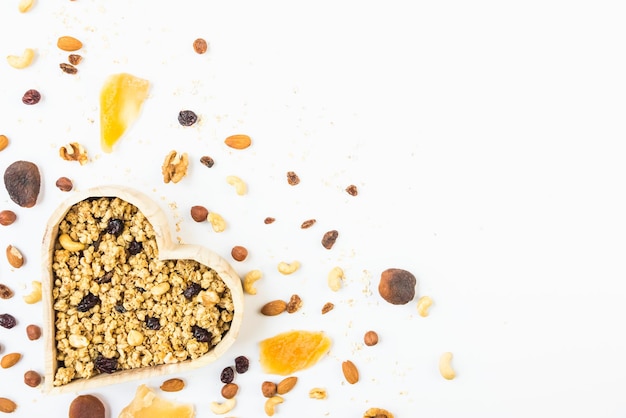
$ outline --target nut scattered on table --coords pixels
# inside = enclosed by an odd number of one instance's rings
[[[311,227],[316,223],[316,219],[310,219],[303,221],[301,225],[301,229],[307,229]]]
[[[59,66],[62,71],[67,74],[71,74],[72,75],[77,73],[79,71],[78,70],[74,65],[67,63],[60,63]]]
[[[248,251],[245,247],[237,245],[238,246],[234,246],[231,250],[231,255],[233,259],[240,262],[245,260],[246,259],[248,255]]]
[[[7,398],[3,397],[0,397],[0,412],[6,413],[10,413],[14,412],[17,408],[17,404],[11,400]]]
[[[287,174],[287,180],[288,184],[294,186],[299,184],[300,183],[300,179],[298,175],[293,171],[288,171]]]
[[[326,399],[327,397],[327,393],[326,389],[317,387],[316,387],[309,390],[309,398],[313,399],[322,400]]]
[[[28,339],[32,341],[37,340],[41,337],[42,332],[40,327],[36,325],[32,324],[31,324],[26,327],[26,332]]]
[[[268,381],[264,381],[261,386],[261,390],[264,397],[269,398],[270,398],[277,394],[277,384],[274,382]]]
[[[321,242],[323,247],[329,250],[333,247],[337,239],[339,234],[337,230],[330,230],[325,233],[322,238]]]
[[[251,140],[250,136],[243,134],[235,134],[237,135],[232,135],[226,138],[224,142],[228,146],[234,149],[240,150],[248,148],[251,144]]]
[[[397,268],[391,268],[382,272],[378,288],[379,293],[382,298],[388,302],[395,305],[402,305],[412,301],[415,295],[416,279],[414,275],[408,271]]]
[[[8,245],[6,249],[6,256],[9,263],[12,267],[17,268],[21,268],[24,263],[24,258],[22,254],[19,249],[12,245]]]
[[[418,299],[417,306],[417,310],[419,315],[423,317],[427,317],[429,314],[429,310],[433,303],[433,301],[431,297],[427,296],[423,296]]]
[[[199,54],[203,54],[207,51],[208,47],[208,45],[205,39],[201,38],[198,38],[194,40],[193,44],[193,48],[195,52]]]
[[[254,284],[262,277],[262,273],[259,269],[255,269],[248,272],[244,277],[243,286],[243,290],[248,294],[253,295],[257,295],[257,290]]]
[[[347,382],[351,384],[356,384],[359,380],[359,372],[356,366],[351,360],[347,360],[342,363],[342,371]]]
[[[189,162],[187,153],[178,154],[178,152],[172,149],[166,156],[163,163],[162,168],[163,181],[166,183],[178,183],[187,173]]]
[[[16,221],[17,217],[17,216],[14,211],[8,210],[3,210],[1,211],[0,212],[0,225],[7,226],[8,226],[12,224]]]
[[[324,304],[321,311],[322,314],[325,314],[329,312],[334,309],[334,304],[330,302],[328,302]]]
[[[358,194],[358,190],[356,185],[351,184],[345,189],[348,194],[352,196],[357,196]]]
[[[2,151],[7,148],[7,147],[9,144],[9,139],[6,135],[2,134],[0,134],[0,151]]]
[[[379,340],[378,334],[375,331],[372,330],[368,331],[364,334],[364,344],[367,346],[373,346],[377,344]]]
[[[28,386],[32,387],[36,387],[39,386],[42,380],[41,375],[37,372],[33,370],[29,370],[24,373],[24,383]]]
[[[35,54],[34,49],[30,48],[25,48],[21,55],[11,55],[7,56],[7,61],[10,66],[17,69],[22,69],[26,68],[32,64]]]
[[[286,311],[287,305],[286,301],[280,300],[275,300],[267,303],[261,308],[261,313],[266,316],[276,316]]]
[[[182,379],[178,378],[171,378],[166,380],[161,384],[160,388],[162,391],[169,392],[177,392],[183,389],[185,385],[184,381]]]
[[[284,275],[288,275],[292,274],[299,269],[300,265],[300,261],[294,261],[290,263],[284,262],[279,262],[277,268],[280,273]]]
[[[69,63],[75,66],[81,63],[83,58],[81,55],[77,54],[70,54],[69,53],[68,58]]]
[[[60,36],[57,41],[57,47],[62,50],[70,52],[76,51],[82,48],[83,45],[81,41],[74,37],[70,36]]]
[[[59,150],[59,154],[62,159],[66,161],[76,161],[80,163],[80,165],[85,165],[89,160],[88,154],[86,149],[80,144],[76,142],[72,142],[63,146]]]
[[[29,304],[33,304],[38,302],[42,300],[42,283],[39,281],[32,281],[31,283],[32,289],[30,293],[26,295],[22,296],[25,303]]]
[[[285,394],[291,391],[295,386],[298,380],[299,379],[295,376],[289,376],[280,381],[276,386],[276,393],[280,395],[281,395]]]
[[[299,295],[295,294],[293,294],[287,304],[286,311],[286,312],[290,314],[294,313],[298,311],[302,305],[302,300]]]
[[[38,90],[34,89],[29,89],[23,94],[22,98],[22,102],[26,105],[35,105],[39,103],[42,97],[41,94]]]
[[[277,405],[284,402],[283,398],[277,395],[267,399],[264,406],[264,410],[267,416],[272,416],[275,414]]]
[[[221,415],[226,413],[230,411],[235,407],[236,403],[236,398],[232,398],[228,399],[221,403],[214,401],[209,404],[210,409],[214,414]]]
[[[451,364],[453,356],[451,352],[445,352],[440,356],[439,365],[439,370],[442,377],[447,380],[452,380],[457,376]]]
[[[208,209],[205,207],[201,205],[193,205],[190,210],[190,214],[193,220],[197,222],[203,222],[207,221],[207,217],[209,213]]]
[[[68,192],[72,190],[73,188],[73,184],[72,180],[66,177],[61,177],[59,178],[58,178],[55,184],[58,189],[63,192]]]
[[[221,390],[221,395],[226,399],[230,399],[235,397],[238,392],[239,386],[235,383],[231,382],[224,385]]]
[[[25,13],[29,11],[33,6],[34,4],[34,0],[20,0],[18,4],[18,11],[21,13]]]
[[[3,356],[0,360],[0,366],[5,369],[7,369],[14,366],[14,365],[18,363],[22,356],[20,353],[13,352],[15,353],[9,353]]]
[[[363,418],[394,418],[394,415],[388,411],[384,409],[378,408],[370,408],[364,413]]]
[[[11,299],[14,295],[14,293],[11,288],[4,284],[0,284],[0,299],[2,299],[6,300]]]

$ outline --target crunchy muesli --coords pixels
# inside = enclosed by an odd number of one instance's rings
[[[55,318],[55,336],[58,366],[54,380],[54,386],[60,386],[80,378],[89,378],[97,374],[184,361],[200,357],[218,343],[229,329],[233,317],[234,307],[230,290],[214,270],[194,260],[159,260],[154,228],[137,207],[119,198],[102,197],[84,200],[72,206],[59,225],[58,236],[67,235],[74,241],[83,244],[83,250],[72,251],[64,248],[57,239],[55,243],[52,268],[54,279],[52,290]],[[207,305],[202,299],[210,294],[217,302]]]

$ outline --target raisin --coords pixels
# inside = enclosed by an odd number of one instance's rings
[[[113,271],[109,271],[102,276],[98,278],[95,279],[96,283],[101,284],[103,284],[111,282],[113,275]]]
[[[189,110],[183,110],[179,112],[178,119],[179,123],[183,126],[190,126],[196,123],[198,118],[197,117],[197,116],[193,111]]]
[[[191,299],[201,291],[201,287],[200,284],[193,282],[183,291],[183,295],[188,299]]]
[[[158,318],[152,317],[147,317],[145,321],[146,325],[147,328],[153,330],[158,330],[161,328],[160,321]]]
[[[124,225],[122,220],[118,219],[111,219],[108,223],[107,227],[105,230],[105,232],[113,235],[117,237],[118,236],[123,232],[123,229]]]
[[[87,293],[78,304],[76,309],[80,312],[86,312],[88,311],[95,306],[100,303],[100,298],[97,296],[91,293]]]
[[[335,243],[337,238],[338,238],[338,231],[334,230],[333,230],[326,232],[323,237],[321,242],[324,248],[329,249],[331,249]]]
[[[141,252],[143,248],[142,244],[141,243],[136,241],[132,241],[129,245],[129,251],[130,255],[135,255]]]
[[[122,314],[126,312],[126,308],[122,305],[124,304],[116,304],[114,308],[118,313]]]
[[[101,372],[110,374],[117,370],[118,362],[116,358],[108,358],[101,356],[103,355],[98,355],[94,361],[94,365],[97,370]]]
[[[226,383],[224,384],[232,383],[234,379],[234,371],[232,367],[228,366],[223,369],[221,373],[220,378],[221,382]]]
[[[200,158],[200,163],[209,168],[213,167],[214,163],[214,159],[209,156],[204,156]]]
[[[16,318],[9,314],[1,314],[0,317],[0,326],[9,329],[13,328],[16,324],[17,323]]]
[[[249,361],[247,357],[243,356],[239,356],[235,358],[235,366],[237,373],[242,374],[248,371],[249,365]]]
[[[192,325],[192,333],[194,338],[199,342],[210,342],[211,338],[211,335],[209,331],[196,325]]]
[[[41,95],[37,90],[33,89],[28,89],[24,94],[22,98],[22,102],[27,105],[33,105],[38,104],[41,98]]]

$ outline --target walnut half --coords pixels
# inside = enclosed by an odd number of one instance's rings
[[[176,183],[180,181],[187,173],[189,162],[187,153],[178,154],[176,150],[172,150],[167,155],[162,166],[163,181],[168,184],[169,182]]]

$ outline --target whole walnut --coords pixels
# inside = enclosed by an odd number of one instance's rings
[[[406,270],[395,268],[389,268],[381,273],[381,276],[378,289],[379,293],[383,299],[392,304],[397,305],[401,305],[406,304],[415,298],[415,289],[417,281],[414,275]]]

